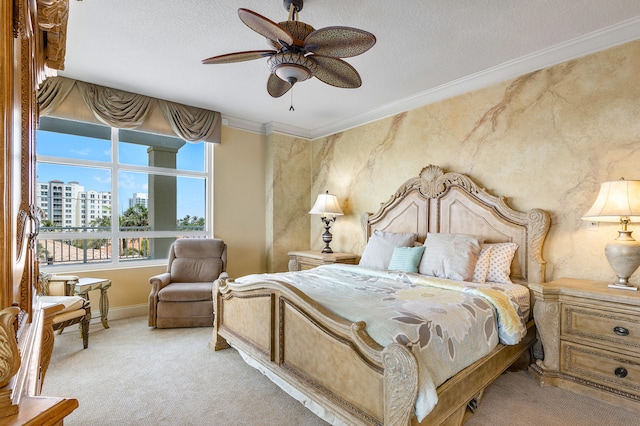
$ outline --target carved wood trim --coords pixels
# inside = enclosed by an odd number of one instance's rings
[[[54,338],[53,321],[57,312],[53,310],[44,309],[43,312],[43,325],[41,341],[42,348],[40,356],[39,373],[38,380],[36,386],[36,393],[40,394],[44,380],[51,358],[54,345]],[[90,318],[90,309],[87,314]]]
[[[533,308],[533,313],[542,343],[544,358],[541,360],[536,360],[536,364],[540,367],[546,370],[558,370],[559,366],[560,326],[560,306],[559,302],[549,302],[536,298]]]
[[[25,239],[27,222],[29,218],[27,211],[21,208],[18,213],[16,220],[17,229],[16,248],[16,262],[19,262],[21,259],[26,245],[25,243]]]
[[[15,307],[8,307],[0,311],[0,388],[4,387],[16,373],[20,366],[20,353],[18,349],[16,337],[16,323],[18,318],[19,308]]]
[[[404,426],[408,425],[413,414],[414,405],[418,392],[418,369],[417,362],[414,356],[407,347],[395,343],[386,347],[382,354],[382,358],[384,366],[385,412],[384,424],[392,426]]]
[[[402,198],[411,190],[416,189],[426,198],[437,198],[447,191],[450,186],[459,186],[468,192],[475,193],[479,192],[479,187],[471,179],[464,175],[452,172],[445,173],[440,167],[433,165],[428,165],[421,170],[419,177],[410,179],[401,186],[392,197],[392,199]]]
[[[45,57],[45,64],[50,68],[64,70],[64,63],[66,51],[66,44],[67,26],[69,9],[68,0],[37,0],[38,14],[38,28],[43,32],[43,36],[46,40]]]

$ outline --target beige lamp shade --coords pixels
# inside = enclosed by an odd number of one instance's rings
[[[331,223],[335,221],[337,216],[344,215],[341,209],[336,196],[329,194],[327,190],[325,194],[319,194],[314,205],[309,212],[311,214],[321,215],[321,219],[324,225],[325,229],[322,239],[325,243],[325,246],[321,252],[327,254],[329,253],[334,253],[330,247],[330,242],[332,241],[332,237],[330,230]]]
[[[309,212],[311,214],[316,214],[324,216],[339,216],[344,214],[339,204],[336,196],[328,193],[328,191],[324,194],[319,194],[317,198],[315,203]]]
[[[601,184],[600,191],[593,205],[585,214],[581,219],[590,221],[611,222],[619,223],[622,217],[627,217],[636,219],[640,219],[640,180],[622,180],[604,182]]]

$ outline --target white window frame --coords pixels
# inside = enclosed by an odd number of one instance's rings
[[[110,231],[99,231],[91,233],[91,238],[101,238],[110,239],[112,249],[110,262],[89,263],[63,263],[50,265],[40,264],[42,270],[53,271],[60,269],[71,269],[81,271],[115,269],[120,269],[124,267],[165,265],[167,258],[158,258],[150,260],[120,260],[120,238],[168,238],[177,237],[204,238],[212,238],[214,234],[213,201],[213,180],[214,148],[212,143],[200,142],[205,144],[204,149],[204,172],[197,171],[170,169],[159,167],[131,165],[118,163],[119,155],[119,141],[117,128],[111,128],[111,162],[36,155],[36,163],[43,163],[68,166],[81,166],[93,168],[110,170],[111,176],[111,220],[112,226]],[[121,232],[119,225],[119,204],[118,179],[120,171],[160,175],[167,176],[205,178],[205,229],[201,231],[133,231]],[[64,239],[88,239],[87,232],[64,232]],[[38,240],[56,239],[54,234],[47,233],[38,235]]]

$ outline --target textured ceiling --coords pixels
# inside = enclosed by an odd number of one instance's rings
[[[296,85],[291,92],[276,100],[266,93],[267,74],[266,59],[224,65],[202,65],[200,60],[216,55],[238,51],[270,49],[264,38],[243,24],[236,13],[239,7],[250,9],[276,22],[285,21],[288,15],[281,0],[91,0],[71,1],[67,34],[67,53],[64,70],[59,75],[221,112],[229,125],[259,132],[277,131],[311,139],[327,135],[371,121],[631,40],[640,38],[640,0],[405,0],[401,1],[361,0],[306,0],[298,19],[318,29],[336,25],[360,28],[376,34],[378,44],[361,56],[345,59],[359,71],[363,84],[359,89],[340,89],[329,86],[314,78]],[[296,111],[288,111],[292,100]]]

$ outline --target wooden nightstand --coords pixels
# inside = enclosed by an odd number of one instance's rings
[[[534,295],[534,315],[544,352],[544,359],[530,366],[529,371],[543,385],[553,385],[602,400],[615,405],[640,413],[640,294],[630,291],[610,289],[605,282],[571,279],[560,279],[549,283],[529,285]]]
[[[345,253],[332,253],[326,254],[319,251],[292,251],[288,253],[290,259],[288,265],[289,271],[297,271],[311,269],[321,265],[337,263],[352,264],[356,264],[357,257],[355,254]]]

